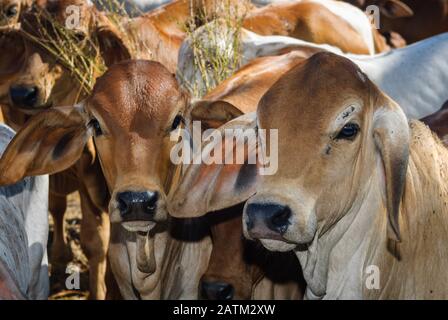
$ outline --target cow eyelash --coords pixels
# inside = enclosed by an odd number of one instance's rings
[[[359,132],[360,130],[359,125],[358,125],[354,123],[348,123],[344,125],[344,126],[339,132],[336,137],[337,140],[341,139],[346,140],[354,140]]]
[[[185,121],[183,117],[181,116],[183,115],[177,115],[174,119],[172,124],[171,127],[171,131],[172,131],[178,128],[180,124],[185,123]]]
[[[93,128],[95,136],[101,136],[103,133],[100,125],[97,119],[94,118],[89,121],[88,126],[89,128]]]

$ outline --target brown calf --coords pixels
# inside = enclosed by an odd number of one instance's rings
[[[208,263],[209,247],[207,239],[189,244],[171,238],[167,229],[166,195],[175,176],[174,167],[168,155],[174,143],[169,136],[177,132],[183,123],[182,117],[188,101],[179,89],[173,75],[159,63],[140,60],[114,64],[106,74],[98,79],[92,94],[86,101],[73,107],[51,108],[35,115],[18,133],[5,152],[0,161],[0,170],[4,173],[0,179],[0,184],[10,184],[25,176],[56,173],[71,167],[79,160],[89,140],[92,135],[111,197],[109,208],[112,226],[111,248],[109,252],[110,261],[121,292],[124,298],[139,298],[183,297],[194,298],[197,294],[199,278]],[[188,268],[179,273],[179,266]],[[175,259],[188,259],[182,263]]]

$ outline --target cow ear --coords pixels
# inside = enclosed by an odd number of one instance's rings
[[[406,117],[401,109],[397,105],[390,101],[390,104],[381,108],[375,112],[373,125],[375,130],[373,132],[375,144],[381,156],[385,175],[386,193],[386,202],[388,218],[388,237],[392,240],[401,242],[399,222],[399,216],[401,201],[405,184],[408,165],[410,137],[408,122]]]
[[[202,100],[195,102],[190,110],[189,119],[187,120],[194,121],[201,121],[201,128],[204,130],[211,128],[218,128],[231,120],[243,115],[242,111],[228,102],[222,100],[214,101]]]
[[[125,41],[125,36],[129,36],[119,28],[117,24],[113,23],[110,17],[109,19],[104,12],[100,12],[95,15],[95,28],[94,35],[98,42],[102,58],[104,59],[105,64],[109,67],[115,63],[125,60],[131,59],[131,51],[128,44]]]
[[[5,185],[12,184],[27,176],[33,176],[45,174],[52,174],[67,169],[78,160],[89,137],[88,129],[86,123],[83,107],[81,106],[59,107],[49,109],[33,116],[15,136],[8,146],[0,159],[0,185]]]
[[[399,0],[384,0],[379,3],[381,13],[385,15],[386,17],[391,18],[401,18],[410,17],[414,15],[414,13],[412,9],[407,5],[401,1]]]
[[[206,136],[214,138],[202,143],[202,150],[192,156],[190,164],[186,166],[179,184],[169,192],[168,210],[171,215],[178,218],[188,218],[199,217],[207,213],[230,207],[243,202],[253,195],[259,178],[259,171],[256,126],[255,114],[248,114],[233,120]],[[236,139],[224,139],[224,131],[228,129],[244,129],[232,131]],[[222,154],[221,161],[216,163],[209,161],[208,155]],[[236,148],[244,151],[244,155],[238,162]],[[229,162],[224,159],[231,159]]]

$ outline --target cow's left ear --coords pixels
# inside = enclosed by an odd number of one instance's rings
[[[380,108],[375,112],[373,124],[373,133],[376,146],[380,153],[385,174],[386,190],[386,202],[388,217],[388,237],[392,240],[401,242],[399,222],[399,216],[401,201],[405,184],[408,165],[410,137],[409,127],[407,119],[401,108],[392,101],[388,101],[388,104]]]
[[[97,40],[99,45],[101,54],[107,67],[109,67],[115,63],[125,60],[130,60],[132,55],[128,43],[126,43],[125,38],[131,36],[119,28],[116,24],[111,21],[111,18],[107,17],[105,13],[100,12],[95,15],[95,21],[94,36]]]
[[[413,16],[414,14],[413,10],[407,5],[401,1],[399,0],[380,0],[379,3],[380,10],[382,14],[389,18],[404,18]]]
[[[66,107],[57,107],[46,110],[32,117],[25,125],[15,136],[8,146],[0,159],[0,185],[7,185],[15,183],[25,177],[47,174],[53,174],[65,170],[75,163],[80,157],[84,147],[90,135],[85,114],[82,105]]]

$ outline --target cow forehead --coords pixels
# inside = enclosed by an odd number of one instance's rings
[[[98,79],[92,94],[88,102],[89,108],[98,113],[104,118],[119,126],[128,128],[142,123],[146,128],[157,127],[157,124],[165,125],[174,116],[172,115],[185,105],[185,99],[178,87],[177,83],[173,75],[160,64],[156,62],[139,60],[135,60],[113,65],[103,76]]]
[[[294,68],[278,80],[262,98],[257,111],[259,120],[262,127],[272,128],[281,127],[287,128],[290,122],[291,128],[324,129],[320,126],[327,126],[330,121],[336,120],[337,115],[347,107],[347,103],[355,101],[361,106],[368,103],[371,90],[371,84],[365,75],[359,70],[357,66],[345,58],[329,53],[318,53]]]

